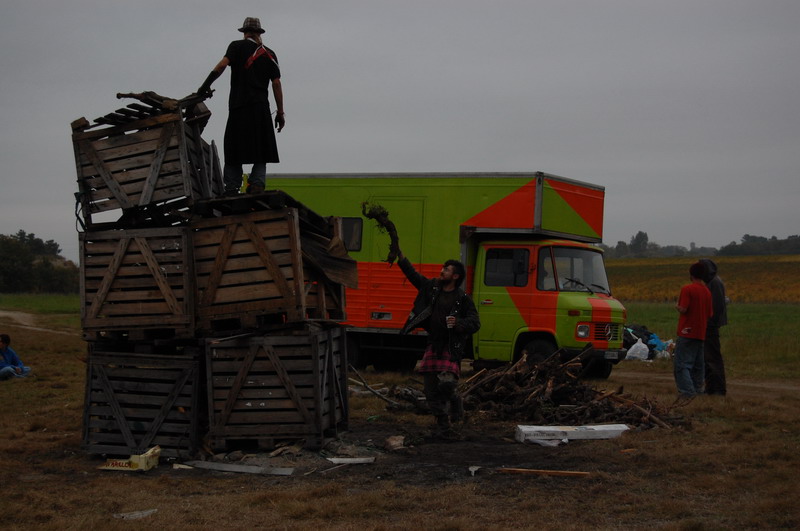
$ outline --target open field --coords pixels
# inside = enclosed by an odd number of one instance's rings
[[[784,255],[780,256],[746,256],[712,257],[718,267],[720,277],[725,282],[727,294],[734,304],[749,303],[782,303],[797,304],[800,299],[800,255]],[[697,258],[683,257],[679,258],[660,258],[607,260],[606,264],[610,283],[615,297],[623,301],[675,302],[681,285],[688,283],[688,268]]]
[[[606,529],[797,529],[800,525],[795,479],[800,466],[800,395],[797,304],[731,304],[731,325],[721,332],[729,373],[729,394],[725,397],[701,397],[671,413],[684,418],[688,426],[630,432],[615,440],[574,441],[553,449],[513,442],[515,423],[495,421],[474,415],[468,418],[459,441],[437,442],[425,437],[431,420],[414,414],[386,411],[384,402],[374,397],[352,397],[350,431],[326,450],[293,450],[276,457],[253,450],[253,463],[296,468],[292,476],[255,475],[172,469],[169,461],[144,474],[96,470],[104,459],[80,452],[86,348],[73,314],[34,313],[21,316],[0,296],[0,328],[12,336],[14,348],[35,371],[36,378],[0,382],[0,400],[5,405],[0,421],[0,483],[4,487],[2,527],[17,529],[269,528],[290,529],[504,529],[511,528]],[[616,366],[609,380],[592,382],[598,389],[619,389],[667,406],[676,396],[669,360],[651,363],[631,361]],[[629,322],[644,324],[664,339],[673,337],[676,316],[671,302],[630,302],[622,298],[629,310]],[[589,472],[588,478],[500,474],[496,469],[504,467]],[[374,464],[337,467],[322,458],[329,454],[377,457]],[[383,451],[383,442],[390,435],[402,435],[414,445],[400,454]],[[408,384],[407,375],[364,373],[370,383]],[[137,521],[113,516],[154,509],[158,511]],[[720,259],[726,282],[736,282]],[[623,287],[618,280],[612,284],[618,294]],[[53,319],[63,324],[49,332]],[[675,277],[674,293],[684,280]],[[481,467],[473,477],[469,466]]]

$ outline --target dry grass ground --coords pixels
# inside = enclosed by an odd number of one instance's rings
[[[296,465],[295,475],[285,477],[221,473],[197,470],[173,470],[169,463],[143,474],[97,470],[103,459],[85,455],[80,449],[85,347],[76,328],[72,334],[52,333],[18,326],[3,317],[2,324],[24,361],[35,368],[36,378],[0,382],[0,482],[3,490],[1,527],[15,529],[254,529],[503,529],[514,528],[605,529],[790,529],[800,527],[795,477],[800,469],[800,428],[797,423],[800,393],[796,379],[772,381],[738,378],[730,382],[728,397],[701,397],[678,411],[692,422],[690,429],[659,429],[629,433],[608,441],[574,441],[554,449],[512,442],[514,424],[471,418],[463,430],[463,440],[445,443],[423,439],[430,420],[412,414],[389,412],[378,398],[352,398],[350,431],[342,437],[345,446],[377,457],[375,464],[346,466],[331,471],[317,450],[282,457],[281,466]],[[618,388],[668,404],[675,396],[669,362],[652,363],[630,362],[615,369],[610,380],[596,383],[599,388]],[[590,477],[580,478],[506,475],[495,472],[500,467],[587,471]],[[379,449],[388,435],[403,435],[417,443],[404,453],[389,453]],[[367,373],[369,382],[405,382],[404,375]],[[141,520],[118,519],[114,515],[158,509]],[[483,466],[473,477],[468,470],[470,466]],[[46,329],[46,320],[40,317],[35,326]]]

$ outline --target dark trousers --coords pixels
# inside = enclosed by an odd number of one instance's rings
[[[444,422],[448,419],[448,414],[456,412],[458,406],[455,402],[461,398],[455,393],[458,381],[458,377],[454,374],[450,372],[443,373],[433,372],[423,372],[424,386],[424,391],[427,403],[431,412],[439,421]]]
[[[705,392],[708,394],[715,394],[726,395],[726,381],[723,357],[722,358],[719,331],[719,327],[708,327],[706,333],[706,338],[704,342],[705,385]]]

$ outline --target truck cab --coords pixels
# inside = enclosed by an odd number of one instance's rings
[[[475,245],[474,275],[471,282],[472,296],[480,315],[482,326],[473,340],[476,365],[488,365],[516,361],[526,352],[529,361],[540,361],[558,351],[563,360],[571,359],[585,350],[590,343],[592,349],[583,356],[587,375],[607,377],[613,365],[626,356],[621,342],[626,309],[612,296],[607,280],[601,249],[588,244],[564,239],[521,240],[483,241]]]

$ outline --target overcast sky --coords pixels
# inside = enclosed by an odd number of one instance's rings
[[[783,238],[800,232],[800,30],[800,3],[796,0],[401,0],[276,1],[146,0],[119,2],[108,0],[0,0],[0,180],[0,234],[14,234],[20,229],[60,244],[66,257],[78,261],[73,194],[78,190],[69,123],[81,116],[93,120],[133,101],[116,99],[116,93],[151,90],[176,99],[195,91],[222,55],[246,16],[261,17],[266,41],[281,62],[287,125],[278,138],[281,163],[267,168],[272,172],[542,171],[606,186],[605,243],[612,246],[642,230],[659,245],[723,246],[748,234]],[[216,95],[208,102],[213,115],[203,137],[222,146],[229,79],[228,71],[215,83]]]

